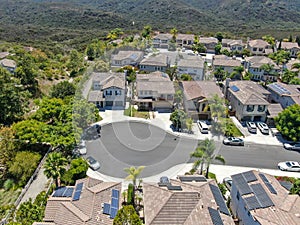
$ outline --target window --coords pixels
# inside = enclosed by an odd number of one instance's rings
[[[259,51],[262,52],[263,50],[263,48],[259,48]]]
[[[239,200],[240,199],[240,195],[238,191],[236,196],[237,200]]]
[[[258,112],[264,112],[265,110],[265,106],[263,105],[258,105]]]
[[[253,112],[254,110],[254,105],[247,105],[247,110],[246,108],[247,112]]]
[[[115,93],[115,95],[121,95],[122,94],[121,90],[116,90]]]
[[[112,95],[112,91],[110,90],[106,90],[106,95]]]
[[[253,48],[253,51],[257,51],[257,48]]]

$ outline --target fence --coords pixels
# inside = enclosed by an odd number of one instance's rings
[[[40,162],[38,166],[31,177],[28,181],[24,188],[22,190],[19,196],[15,202],[14,203],[14,207],[15,205],[16,209],[18,208],[21,201],[25,194],[28,190],[31,184],[38,174],[44,163],[49,153],[52,149],[52,147],[50,147]],[[6,216],[0,223],[0,225],[4,225],[8,223],[8,220],[12,213],[15,210],[11,209]]]

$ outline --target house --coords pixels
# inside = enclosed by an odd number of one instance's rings
[[[180,75],[185,74],[189,74],[193,79],[194,80],[203,80],[204,76],[204,68],[205,68],[203,59],[197,56],[190,57],[186,59],[180,59],[177,65],[178,73]]]
[[[243,225],[284,225],[282,224],[295,225],[300,224],[300,219],[299,215],[300,207],[300,195],[289,195],[289,191],[284,183],[280,183],[274,176],[253,170],[242,173],[236,174],[232,176],[232,186],[230,195],[231,197],[231,207],[234,217],[238,218],[238,224]]]
[[[226,99],[228,99],[230,103],[231,109],[235,114],[236,118],[241,121],[266,121],[266,114],[269,104],[268,100],[271,93],[265,89],[260,85],[252,81],[248,81],[244,80],[240,81],[230,81],[227,78],[225,88],[225,93]]]
[[[119,51],[118,54],[114,55],[112,55],[111,64],[111,66],[120,67],[127,66],[125,65],[130,65],[134,66],[138,65],[141,60],[143,59],[144,53],[141,51]]]
[[[290,52],[290,56],[294,58],[297,58],[298,52],[300,52],[300,48],[298,44],[299,43],[293,42],[281,42],[281,49],[286,51]],[[277,42],[276,45],[277,49],[279,48],[280,42]]]
[[[48,198],[43,221],[55,225],[60,225],[73,224],[80,225],[91,224],[106,225],[113,224],[113,219],[115,216],[117,211],[121,206],[121,199],[120,201],[122,183],[113,182],[105,182],[88,177],[83,179],[77,180],[75,186],[60,187],[54,191],[52,195]]]
[[[186,48],[187,49],[191,49],[193,44],[194,44],[195,35],[193,34],[177,34],[176,39],[176,43],[178,47]]]
[[[249,40],[247,44],[247,48],[250,52],[251,54],[256,55],[266,55],[272,52],[272,50],[271,45],[267,42],[261,39],[256,39],[254,40]]]
[[[271,103],[268,107],[267,114],[267,118],[266,123],[267,123],[269,127],[275,127],[275,117],[277,117],[283,110],[282,106],[278,103]]]
[[[234,70],[235,67],[238,67],[242,65],[242,63],[241,61],[236,59],[237,58],[221,57],[216,57],[215,55],[212,62],[213,70],[217,70],[215,69],[220,68],[222,69],[229,74],[231,74]]]
[[[300,85],[293,85],[277,82],[276,83],[272,83],[268,85],[267,86],[268,91],[271,93],[269,100],[272,102],[279,103],[284,109],[289,106],[295,104],[299,104],[300,106]]]
[[[213,53],[214,55],[215,51],[215,48],[218,43],[218,39],[213,37],[200,37],[199,39],[199,43],[203,44],[206,48],[206,52],[209,53]]]
[[[245,70],[253,75],[251,79],[257,81],[277,81],[277,78],[280,71],[280,67],[274,62],[269,58],[264,56],[253,56],[251,57],[246,57],[245,59],[244,66]],[[270,71],[267,71],[262,68],[263,65],[270,65]]]
[[[226,39],[222,39],[222,47],[223,49],[227,49],[230,52],[241,52],[243,50],[244,46],[243,42],[242,40]]]
[[[92,90],[89,92],[88,101],[94,103],[97,107],[102,108],[106,108],[110,107],[117,108],[121,108],[125,106],[126,88],[125,79],[125,75],[122,73],[93,73],[92,76],[93,76],[92,81]]]
[[[169,180],[162,183],[143,183],[144,203],[144,211],[145,225],[167,224],[194,225],[206,224],[207,225],[214,225],[218,224],[235,225],[229,211],[225,203],[222,195],[215,180],[209,179],[207,180],[205,177],[197,175],[198,176],[178,176],[178,178]]]
[[[202,120],[206,120],[211,118],[210,111],[208,103],[208,99],[214,96],[215,95],[217,95],[222,98],[224,96],[223,95],[219,87],[214,81],[181,81],[180,85],[183,91],[184,101],[184,108],[189,117],[193,118],[195,120],[201,119]]]
[[[171,40],[173,36],[173,35],[166,33],[160,33],[153,37],[153,39],[152,43],[154,48],[157,48],[168,49],[169,45],[169,43]]]
[[[15,61],[14,60],[3,58],[5,59],[0,60],[0,66],[1,66],[9,71],[9,72],[14,73],[15,70],[17,66],[15,65],[17,65]]]
[[[139,66],[140,70],[148,72],[152,72],[159,71],[166,72],[167,69],[170,65],[169,57],[168,56],[164,54],[160,54],[154,55],[153,54],[148,56],[141,61]]]
[[[162,72],[157,71],[149,74],[137,74],[136,79],[136,95],[133,101],[137,104],[140,110],[158,110],[171,111],[173,107],[175,90],[173,84],[168,75]]]

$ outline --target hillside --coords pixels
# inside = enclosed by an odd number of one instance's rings
[[[125,0],[121,1],[115,0],[17,0],[13,1],[7,0],[0,0],[0,39],[25,42],[34,40],[63,41],[67,44],[78,43],[103,35],[108,31],[114,28],[118,27],[128,31],[135,31],[140,30],[147,24],[151,25],[154,29],[165,30],[175,27],[181,32],[195,32],[205,34],[211,32],[221,31],[229,33],[236,36],[245,36],[260,37],[265,34],[271,34],[278,38],[289,36],[291,34],[296,35],[300,35],[300,0],[178,0]]]

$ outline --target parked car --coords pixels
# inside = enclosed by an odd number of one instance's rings
[[[228,145],[233,145],[244,146],[244,142],[243,139],[234,137],[229,137],[223,140],[223,144]]]
[[[300,172],[300,166],[299,162],[291,161],[285,161],[287,162],[282,162],[278,163],[278,168],[281,170],[285,171]]]
[[[229,191],[231,191],[232,181],[233,180],[229,177],[225,177],[223,180],[223,182],[226,187]]]
[[[257,122],[257,126],[263,135],[264,134],[269,134],[269,129],[267,125],[268,124],[266,124],[262,122]]]
[[[300,151],[300,143],[284,143],[284,148],[288,150],[295,150]]]
[[[94,170],[98,170],[100,167],[100,163],[91,156],[87,157],[86,159],[91,169],[92,168]]]
[[[246,122],[246,124],[247,128],[250,133],[257,133],[257,128],[254,122]]]
[[[197,124],[201,133],[206,134],[208,134],[208,128],[207,124],[202,121],[199,121],[198,119]]]

